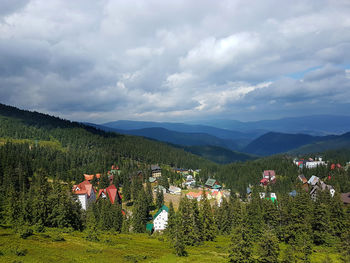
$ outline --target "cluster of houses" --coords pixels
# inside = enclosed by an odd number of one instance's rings
[[[335,189],[330,185],[328,185],[322,181],[319,177],[313,175],[308,181],[304,175],[299,175],[298,178],[302,185],[302,187],[305,191],[309,191],[310,189],[310,195],[312,200],[316,200],[317,196],[317,193],[320,191],[325,191],[325,190],[329,191],[330,195],[333,197],[335,193]]]
[[[274,184],[276,181],[276,175],[274,170],[265,170],[262,174],[262,179],[260,181],[260,185],[262,186],[266,186],[270,184]]]
[[[317,166],[322,166],[327,165],[327,163],[323,161],[321,157],[319,157],[314,159],[312,158],[307,159],[309,160],[300,159],[296,159],[292,162],[300,168],[304,168],[304,167],[309,169],[319,167]]]
[[[121,204],[122,200],[122,196],[116,186],[112,184],[113,180],[113,175],[117,173],[118,168],[113,165],[111,171],[109,171],[110,185],[103,189],[96,190],[91,183],[92,180],[101,178],[101,174],[92,175],[84,174],[84,181],[76,185],[73,185],[72,190],[73,194],[77,196],[77,200],[81,203],[82,209],[87,210],[90,204],[94,202],[100,198],[104,198],[109,200],[113,204],[117,202]]]

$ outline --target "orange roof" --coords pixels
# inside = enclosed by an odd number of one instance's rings
[[[91,194],[91,190],[93,190],[92,184],[87,180],[84,181],[79,184],[73,186],[73,193],[76,194],[87,194],[89,198]]]
[[[197,197],[201,196],[203,191],[199,191],[201,192],[191,192],[187,193],[187,196],[190,196],[194,198],[199,198]]]
[[[88,174],[84,174],[85,180],[86,180],[90,181],[94,179],[95,175],[94,174],[90,175]],[[96,179],[97,177],[99,179],[101,176],[100,172],[99,174],[98,172],[96,175]]]

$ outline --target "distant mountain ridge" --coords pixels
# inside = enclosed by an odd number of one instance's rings
[[[274,120],[267,120],[244,122],[233,120],[222,119],[220,120],[204,120],[199,122],[205,125],[210,125],[219,128],[238,131],[243,133],[247,131],[254,132],[259,132],[265,133],[269,132],[294,133],[294,134],[301,133],[318,136],[323,136],[333,134],[337,134],[339,135],[350,131],[350,116],[334,115],[310,115],[312,116],[291,117]],[[198,122],[190,122],[195,124]]]
[[[313,136],[305,134],[289,134],[283,133],[269,132],[256,139],[246,146],[242,151],[247,153],[259,155],[264,156],[287,152],[296,154],[300,154],[316,152],[320,152],[328,150],[345,148],[350,147],[350,132],[340,135],[318,136]]]
[[[117,121],[111,122],[100,124],[100,125],[112,128],[126,130],[130,130],[150,128],[156,128],[156,127],[178,132],[191,133],[206,133],[222,139],[238,140],[242,139],[251,140],[263,134],[258,132],[240,132],[233,130],[224,129],[206,125],[201,125],[197,124],[195,125],[182,123],[160,122],[152,122],[136,121],[121,120]]]

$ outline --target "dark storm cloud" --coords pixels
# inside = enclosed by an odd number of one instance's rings
[[[179,120],[221,116],[240,119],[255,118],[259,112],[259,118],[275,118],[305,111],[312,113],[334,112],[345,107],[350,103],[348,67],[350,63],[350,21],[349,17],[350,7],[348,1],[294,1],[290,4],[282,1],[200,1],[129,1],[88,1],[84,0],[70,1],[51,0],[13,1],[0,2],[0,101],[29,109],[39,110],[73,119],[100,122],[119,119]]]

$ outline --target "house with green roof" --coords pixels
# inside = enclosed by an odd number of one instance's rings
[[[217,180],[209,178],[206,182],[205,185],[207,187],[213,189],[221,189],[221,186]]]
[[[162,231],[166,229],[168,218],[168,214],[169,210],[167,206],[163,205],[157,212],[154,216],[153,219],[154,217],[153,223],[154,227],[154,231]]]

